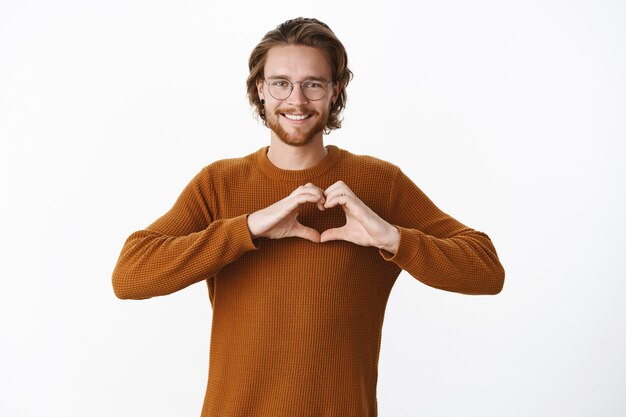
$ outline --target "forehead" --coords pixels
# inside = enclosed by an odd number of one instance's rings
[[[265,77],[282,76],[287,76],[293,80],[311,77],[319,77],[330,80],[332,76],[332,70],[327,55],[322,49],[313,47],[298,45],[284,45],[273,47],[268,51],[264,68],[264,73]]]

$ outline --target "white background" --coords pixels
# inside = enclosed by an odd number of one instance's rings
[[[248,54],[265,33],[289,17],[314,16],[329,24],[346,46],[355,78],[348,88],[349,100],[343,127],[325,140],[356,153],[370,154],[399,165],[445,212],[492,237],[507,274],[503,292],[495,297],[459,295],[431,289],[403,272],[392,291],[385,319],[378,386],[380,417],[455,416],[623,416],[626,412],[626,323],[624,246],[626,115],[626,7],[625,1],[518,1],[310,2],[306,5],[274,1],[255,3],[188,1],[110,0],[106,2],[3,0],[0,4],[0,257],[1,288],[0,315],[0,415],[10,417],[199,416],[206,384],[211,312],[204,282],[169,296],[140,301],[118,301],[111,288],[111,274],[125,238],[167,212],[188,181],[205,165],[222,158],[246,155],[269,143],[269,131],[254,119],[244,93]]]

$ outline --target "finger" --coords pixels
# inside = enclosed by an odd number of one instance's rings
[[[320,242],[320,235],[318,231],[309,227],[304,226],[300,223],[297,223],[292,230],[294,237],[298,237],[302,238],[318,243]]]
[[[342,181],[338,181],[326,188],[326,189],[324,192],[325,195],[327,195],[337,190],[338,189],[342,189],[344,188],[349,189],[346,184]]]
[[[326,201],[326,198],[322,189],[310,183],[306,184],[308,185],[302,186],[304,187],[302,190],[315,195],[319,195],[319,199],[315,202],[317,206],[320,211],[324,211],[325,209],[324,205]]]
[[[324,203],[326,198],[324,195],[324,191],[320,188],[316,186],[311,183],[307,183],[307,184],[299,187],[292,192],[291,196],[297,196],[303,194],[309,194],[318,195],[320,199]]]
[[[324,204],[326,200],[322,195],[309,193],[302,194],[298,194],[294,196],[291,200],[291,204],[288,205],[291,211],[299,207],[299,206],[308,202],[311,203],[316,203],[319,205]]]
[[[292,195],[296,195],[303,192],[308,193],[319,194],[320,196],[324,196],[324,190],[311,183],[306,183],[308,184],[302,185],[300,186],[293,191]]]
[[[328,197],[338,194],[354,194],[350,188],[342,181],[337,181],[337,182],[333,184],[324,190],[324,194],[328,200]]]
[[[327,197],[326,201],[324,205],[325,208],[331,208],[336,206],[337,204],[344,205],[348,204],[349,200],[350,197],[346,194],[338,194],[333,196]]]
[[[324,242],[336,240],[345,240],[344,237],[345,226],[343,226],[339,228],[328,229],[323,232],[320,236],[320,242]]]
[[[339,181],[327,188],[324,194],[326,198],[327,202],[337,197],[344,196],[350,196],[354,197],[358,199],[358,198],[346,184],[341,181]],[[325,207],[329,207],[330,205],[326,203]],[[334,206],[338,203],[333,203],[332,206]],[[342,203],[344,204],[348,202],[347,201]]]

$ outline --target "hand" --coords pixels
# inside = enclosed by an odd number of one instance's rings
[[[314,229],[302,225],[297,219],[298,214],[302,205],[306,203],[316,203],[319,210],[325,210],[324,204],[326,201],[322,190],[311,183],[307,184],[299,187],[285,198],[264,209],[260,210],[249,215],[247,221],[252,238],[263,237],[274,239],[278,239],[288,237],[298,237],[310,240],[314,242],[320,242],[320,233]]]
[[[396,253],[399,243],[400,233],[398,229],[380,217],[358,198],[343,181],[338,181],[326,189],[324,193],[325,199],[324,208],[331,208],[339,204],[344,211],[346,218],[346,224],[339,228],[329,229],[323,232],[320,237],[320,242],[325,242],[333,240],[345,240],[363,246],[371,246],[386,250],[392,253]]]

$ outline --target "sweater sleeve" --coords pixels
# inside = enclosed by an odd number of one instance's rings
[[[169,211],[145,229],[132,233],[126,240],[112,275],[112,282],[115,295],[122,299],[143,299],[170,294],[212,276],[225,266],[234,261],[248,251],[257,249],[251,238],[247,224],[247,213],[233,218],[214,220],[208,174],[206,167],[193,178],[183,191]]]
[[[504,269],[499,260],[495,249],[489,237],[484,233],[471,229],[440,210],[402,171],[398,169],[390,193],[388,212],[388,221],[397,227],[400,232],[400,240],[397,252],[393,254],[380,249],[380,254],[386,260],[392,262],[426,285],[448,291],[467,294],[497,294],[502,290],[504,279]]]

